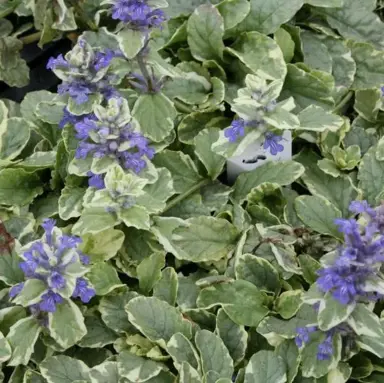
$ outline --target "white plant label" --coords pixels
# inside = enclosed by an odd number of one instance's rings
[[[284,146],[284,150],[276,155],[272,155],[269,149],[264,149],[263,145],[264,143],[264,137],[262,137],[257,141],[247,147],[245,151],[241,155],[232,157],[227,160],[227,178],[230,183],[234,182],[240,173],[251,171],[270,161],[275,161],[290,160],[292,157],[292,136],[291,131],[284,131],[283,136],[283,140],[278,143]]]

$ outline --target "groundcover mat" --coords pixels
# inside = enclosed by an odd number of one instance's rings
[[[0,5],[0,77],[2,84],[0,119],[0,382],[21,383],[306,383],[384,383],[384,204],[384,87],[384,1],[366,0],[132,0],[1,0]]]

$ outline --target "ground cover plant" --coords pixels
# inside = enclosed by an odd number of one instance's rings
[[[59,79],[57,87],[28,92],[20,104],[3,97],[0,106],[0,382],[23,383],[228,383],[379,383],[384,381],[384,271],[384,135],[384,45],[383,2],[372,0],[104,0],[5,0],[0,3],[0,77],[5,87],[24,87],[33,79],[23,53],[34,43],[43,48],[69,39],[72,47],[51,57],[44,65]],[[255,170],[241,174],[234,183],[227,182],[226,161],[257,141],[271,159]],[[272,161],[291,143],[282,137],[287,130],[293,135],[293,158],[285,161]]]

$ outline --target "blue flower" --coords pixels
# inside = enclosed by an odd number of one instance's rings
[[[114,0],[112,7],[112,19],[120,20],[127,24],[130,28],[145,31],[153,27],[158,27],[167,19],[163,11],[159,9],[152,9],[148,4],[146,0]]]
[[[246,124],[245,120],[242,119],[232,120],[231,126],[226,129],[225,130],[224,134],[226,138],[228,138],[229,142],[236,142],[238,138],[244,136],[245,132],[245,128]]]
[[[338,225],[340,231],[344,234],[344,245],[340,248],[336,257],[332,264],[326,266],[318,271],[319,277],[316,282],[319,289],[324,292],[331,292],[334,298],[343,304],[347,304],[361,300],[377,300],[382,296],[374,291],[367,291],[366,283],[382,282],[379,272],[380,267],[384,259],[384,237],[380,223],[380,215],[368,205],[366,201],[358,202],[356,201],[351,203],[350,210],[355,213],[361,213],[366,214],[367,222],[365,226],[360,225],[355,218],[347,219],[338,219],[334,222]]]
[[[15,285],[10,289],[9,294],[10,297],[13,298],[21,292],[24,286],[24,283],[20,283],[16,285]]]
[[[97,189],[104,189],[105,187],[104,179],[102,174],[95,174],[91,172],[88,172],[87,174],[89,178],[88,181],[88,183],[89,187],[93,187]]]
[[[80,298],[83,303],[88,303],[96,294],[95,290],[93,288],[89,287],[89,285],[86,279],[82,278],[78,278],[76,282],[76,286],[74,291],[72,295],[72,297],[76,298]]]
[[[296,330],[297,334],[295,338],[295,342],[296,344],[299,348],[309,342],[310,338],[310,334],[316,331],[318,327],[314,326],[309,326],[311,327],[307,327],[297,328]]]
[[[333,341],[332,343],[333,337],[333,331],[331,331],[327,333],[325,340],[321,343],[320,343],[318,347],[317,358],[319,360],[329,360],[331,357],[333,353]]]
[[[56,305],[61,303],[64,301],[60,294],[56,293],[51,290],[48,291],[48,292],[41,297],[41,300],[39,304],[39,310],[43,312],[55,312],[56,310]]]
[[[266,150],[270,149],[270,153],[273,155],[276,155],[284,150],[284,146],[278,143],[283,140],[283,136],[276,135],[268,131],[265,135],[265,139],[263,147]]]

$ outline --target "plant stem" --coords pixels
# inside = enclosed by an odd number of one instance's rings
[[[351,91],[349,91],[344,97],[335,107],[333,110],[333,113],[337,113],[340,112],[343,107],[349,102],[353,95],[353,92]]]
[[[153,91],[154,89],[152,81],[152,78],[149,73],[145,63],[144,60],[143,55],[139,53],[136,57],[140,70],[144,78],[147,80],[148,88],[149,91]]]
[[[168,202],[163,212],[164,213],[169,210],[175,206],[180,202],[195,192],[202,187],[210,183],[212,181],[209,179],[203,179],[197,183],[185,192],[177,196]]]
[[[41,31],[28,35],[23,37],[20,37],[19,40],[25,45],[27,45],[40,40],[41,34],[42,34]]]
[[[84,23],[86,23],[88,26],[92,31],[96,31],[98,30],[98,26],[94,23],[92,19],[91,20],[85,12],[84,9],[80,6],[79,1],[80,0],[69,0],[70,3],[74,8],[77,14]]]

